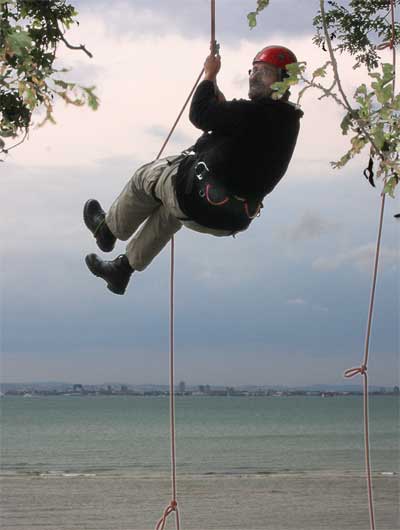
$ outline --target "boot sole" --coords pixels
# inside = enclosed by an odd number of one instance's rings
[[[89,224],[87,220],[89,217],[89,204],[93,202],[94,200],[95,199],[91,199],[87,200],[84,206],[83,213],[83,219],[86,226],[93,235],[93,230],[90,226],[90,222]],[[101,208],[100,204],[98,203],[100,207]]]
[[[91,255],[89,255],[85,257],[85,262],[89,270],[93,275],[102,279],[107,282],[107,287],[111,292],[118,295],[122,295],[125,293],[126,289],[122,290],[117,288],[105,280],[102,275],[98,274],[95,269],[94,266],[91,261],[90,256]]]
[[[114,249],[116,241],[116,239],[112,244],[106,245],[101,245],[98,239],[94,234],[94,232],[87,221],[87,218],[89,218],[89,203],[93,202],[94,200],[98,204],[100,209],[103,211],[99,202],[94,199],[90,199],[85,203],[83,211],[83,217],[84,223],[85,225],[92,234],[96,241],[98,248],[104,252],[110,252]]]

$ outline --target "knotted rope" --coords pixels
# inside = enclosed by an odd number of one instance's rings
[[[176,457],[175,414],[175,399],[174,376],[174,247],[175,247],[173,235],[171,241],[170,266],[170,351],[169,355],[170,363],[170,426],[171,448],[171,475],[172,499],[169,504],[165,509],[154,530],[164,530],[169,515],[175,512],[176,530],[180,530],[180,523],[177,499],[176,476]],[[159,152],[156,159],[160,158],[184,112],[204,72],[204,67],[200,73],[181,110]],[[211,53],[215,53],[216,49],[215,34],[215,0],[211,0],[211,42],[210,47]]]
[[[166,507],[162,516],[158,522],[156,526],[155,530],[164,530],[167,520],[168,516],[172,513],[175,512],[176,516],[176,525],[179,530],[179,514],[177,508],[177,502],[173,499],[170,504]]]

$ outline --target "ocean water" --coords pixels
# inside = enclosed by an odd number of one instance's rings
[[[195,475],[276,474],[282,473],[323,472],[337,473],[362,472],[364,467],[362,397],[349,396],[328,398],[310,397],[182,397],[176,398],[177,454],[178,473],[183,476]],[[1,399],[1,475],[14,476],[96,476],[100,475],[154,477],[168,475],[170,468],[169,421],[169,398],[118,396],[90,397],[43,397],[25,398],[7,396]],[[372,465],[374,472],[392,474],[400,471],[399,399],[391,396],[371,396],[370,405]]]

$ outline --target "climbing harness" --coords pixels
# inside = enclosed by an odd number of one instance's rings
[[[259,199],[247,199],[234,194],[227,190],[214,173],[205,159],[200,155],[194,153],[188,155],[189,159],[186,167],[184,192],[186,209],[191,212],[191,220],[209,228],[224,230],[233,234],[247,229],[254,218],[258,217],[263,206]]]
[[[255,208],[252,215],[250,214],[249,207],[249,200],[229,193],[214,179],[212,178],[210,170],[205,162],[200,160],[196,164],[194,167],[194,176],[200,181],[201,185],[199,188],[199,194],[201,198],[205,198],[208,203],[213,206],[222,206],[235,201],[240,203],[247,219],[253,219],[260,215],[260,211],[263,206],[261,202],[256,201]]]

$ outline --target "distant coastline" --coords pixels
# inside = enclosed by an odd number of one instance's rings
[[[169,388],[165,385],[134,385],[118,384],[88,385],[77,383],[73,384],[63,383],[1,383],[0,388],[1,397],[12,396],[16,397],[53,396],[86,396],[90,397],[107,396],[158,397],[169,397]],[[187,386],[182,380],[175,388],[175,395],[185,397],[303,397],[321,397],[325,398],[341,396],[357,396],[362,395],[362,388],[357,386],[344,387],[337,385],[315,385],[310,387],[298,388],[283,387],[279,386],[273,387],[241,386],[237,387],[229,386],[213,386],[209,385]],[[374,386],[369,389],[369,395],[384,396],[400,396],[399,386],[389,387],[378,387]]]

